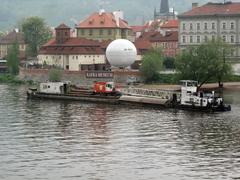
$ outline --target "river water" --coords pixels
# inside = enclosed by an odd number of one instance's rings
[[[122,180],[129,179],[133,180],[186,179],[240,179],[240,92],[225,92],[225,97],[232,106],[232,112],[206,114],[208,113],[189,112],[177,110],[166,110],[86,103],[36,100],[27,100],[25,92],[27,87],[17,87],[6,85],[0,85],[0,180],[64,179]]]

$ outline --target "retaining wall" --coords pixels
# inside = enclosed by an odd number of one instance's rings
[[[113,75],[113,78],[90,78],[86,77],[86,75],[87,71],[65,71],[63,72],[62,81],[70,81],[74,84],[79,85],[92,85],[94,82],[99,81],[113,81],[120,84],[126,84],[134,81],[141,82],[142,80],[141,76],[139,71],[123,70],[119,70],[115,71],[112,71]],[[22,68],[21,66],[19,73],[19,78],[23,80],[32,80],[38,82],[44,82],[48,81],[49,75],[49,70],[47,69],[36,69]]]

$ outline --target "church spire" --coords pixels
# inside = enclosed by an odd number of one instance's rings
[[[160,13],[163,14],[169,13],[169,4],[168,0],[161,0]]]

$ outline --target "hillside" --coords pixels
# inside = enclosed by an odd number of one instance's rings
[[[34,0],[0,0],[1,4],[0,9],[0,31],[4,31],[12,28],[25,17],[32,16],[40,16],[46,19],[47,23],[51,25],[51,26],[55,26],[62,22],[64,22],[73,27],[74,23],[72,19],[76,19],[78,22],[83,19],[91,13],[95,11],[98,11],[101,6],[107,11],[122,10],[124,11],[125,19],[129,21],[130,24],[141,24],[144,18],[145,20],[152,19],[154,7],[159,8],[160,4],[160,0],[117,0],[76,0],[40,0],[42,1]],[[181,12],[185,11],[191,8],[191,4],[195,0],[169,0],[170,4],[170,7],[174,7],[176,11]],[[200,3],[202,4],[208,1],[206,0],[201,0]]]

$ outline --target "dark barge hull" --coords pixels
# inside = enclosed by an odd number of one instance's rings
[[[92,95],[81,95],[77,96],[73,95],[67,95],[55,94],[37,93],[28,93],[27,92],[28,98],[35,99],[45,99],[62,100],[67,100],[78,101],[89,102],[102,103],[115,104],[119,104],[119,96],[110,96]]]
[[[184,110],[192,111],[207,112],[222,112],[231,111],[231,106],[229,105],[214,106],[210,107],[202,107],[190,106],[182,105],[178,105],[173,108]]]

